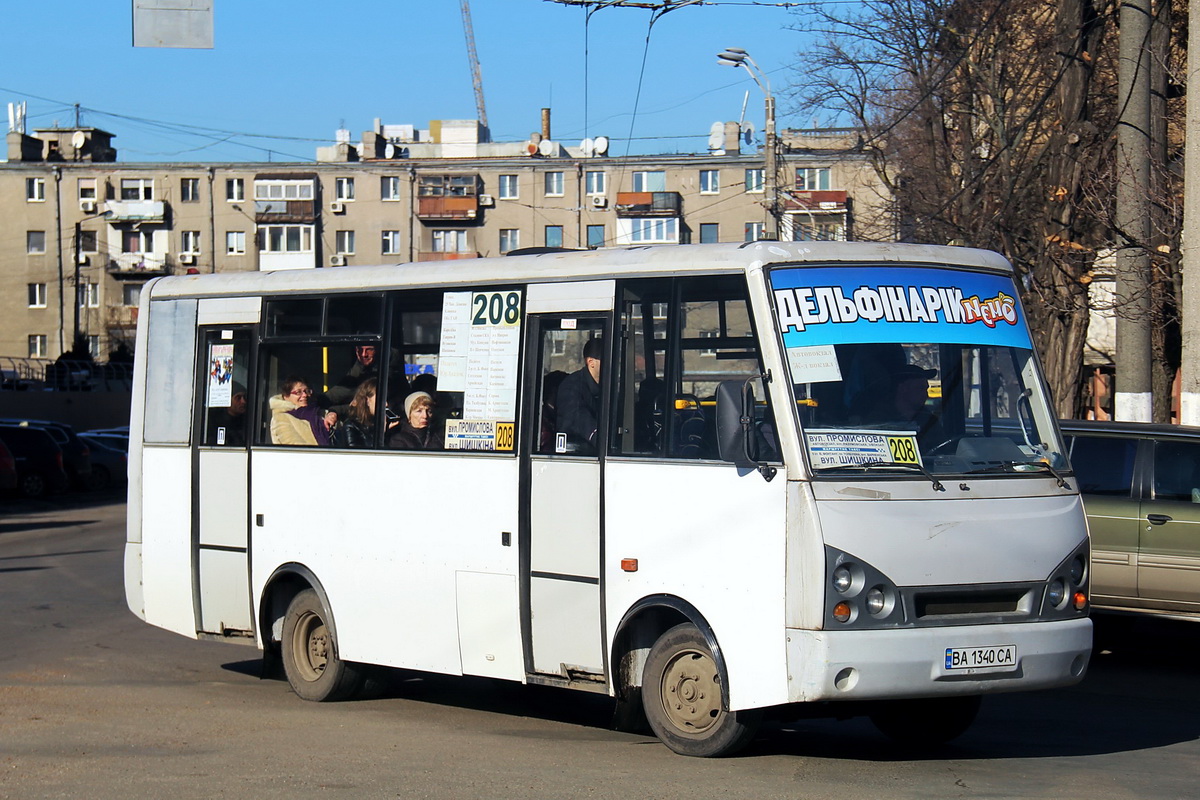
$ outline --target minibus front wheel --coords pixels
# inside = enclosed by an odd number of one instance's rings
[[[692,623],[683,623],[668,630],[657,640],[649,652],[643,674],[642,696],[645,716],[656,736],[678,754],[700,757],[711,757],[731,754],[745,746],[754,737],[761,719],[761,710],[728,711],[723,707],[720,670],[702,633]]]
[[[363,681],[357,666],[340,659],[332,629],[327,622],[328,614],[316,592],[310,588],[299,592],[290,603],[284,619],[281,643],[282,658],[287,679],[294,692],[303,699],[317,702],[343,699],[355,693]]]

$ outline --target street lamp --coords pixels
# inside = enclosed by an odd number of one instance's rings
[[[765,130],[764,199],[765,215],[764,239],[775,240],[779,239],[776,161],[775,111],[775,101],[771,91],[768,78],[743,48],[730,47],[717,55],[719,64],[745,68],[765,95]]]

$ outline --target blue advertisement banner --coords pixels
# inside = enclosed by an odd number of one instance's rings
[[[1032,347],[1025,316],[1010,276],[924,267],[869,267],[857,269],[815,267],[776,269],[770,272],[779,329],[787,348],[879,342],[948,343],[988,346],[1006,346],[1028,349]]]

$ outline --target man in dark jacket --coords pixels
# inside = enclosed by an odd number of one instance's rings
[[[587,341],[583,347],[584,367],[564,378],[559,388],[557,396],[557,430],[566,434],[569,443],[574,444],[576,453],[596,453],[600,389],[599,380],[601,367],[602,339],[597,337]]]

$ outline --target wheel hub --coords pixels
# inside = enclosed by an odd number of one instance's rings
[[[690,650],[678,654],[669,665],[663,677],[662,686],[662,701],[668,717],[681,730],[693,733],[702,733],[717,722],[721,713],[720,690],[720,680],[713,660],[699,651]]]

